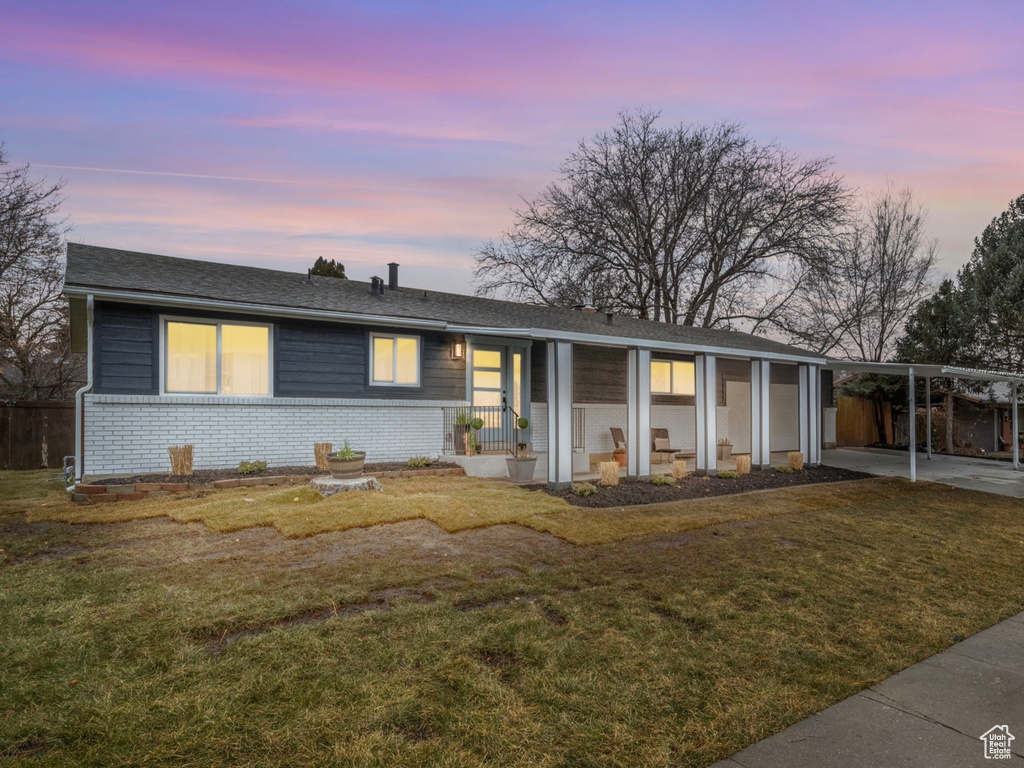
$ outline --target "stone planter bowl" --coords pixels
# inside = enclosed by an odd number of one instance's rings
[[[338,479],[352,479],[359,478],[362,474],[365,462],[365,452],[356,452],[355,457],[346,459],[339,458],[336,452],[327,455],[327,459],[328,467],[333,478]]]

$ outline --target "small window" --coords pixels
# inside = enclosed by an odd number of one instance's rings
[[[270,361],[269,326],[210,322],[166,321],[165,330],[165,392],[186,394],[269,395]]]
[[[370,381],[371,385],[418,386],[420,382],[420,339],[416,336],[407,336],[371,334],[371,366]]]
[[[691,396],[695,395],[695,366],[693,362],[651,360],[651,393],[658,394],[687,395]]]

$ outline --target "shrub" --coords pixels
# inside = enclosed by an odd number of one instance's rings
[[[672,485],[675,483],[675,479],[669,475],[659,474],[657,475],[653,475],[651,479],[651,483],[655,485]]]
[[[792,467],[784,465],[785,466],[778,466],[774,467],[774,471],[781,473],[792,473],[795,471]]]
[[[589,482],[579,482],[577,483],[573,483],[571,489],[572,493],[577,496],[584,497],[597,493],[598,488]]]
[[[729,470],[723,470],[718,472],[718,478],[731,479],[737,479],[740,475],[737,471]]]
[[[411,467],[416,468],[428,467],[432,462],[431,458],[424,456],[417,456],[409,459],[407,464]]]
[[[239,463],[237,471],[241,474],[245,475],[258,473],[267,469],[269,463],[260,460],[250,461],[243,460]]]
[[[350,442],[346,440],[342,449],[339,450],[332,454],[331,457],[344,460],[356,459],[359,453],[351,447]]]

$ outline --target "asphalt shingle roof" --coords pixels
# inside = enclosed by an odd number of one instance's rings
[[[103,289],[262,305],[273,315],[275,307],[378,315],[384,317],[442,321],[450,324],[499,328],[527,328],[732,349],[738,352],[769,353],[818,359],[813,353],[765,338],[739,332],[690,327],[616,316],[611,326],[606,324],[604,313],[594,313],[405,287],[397,291],[386,291],[384,297],[372,295],[368,282],[318,277],[309,285],[305,274],[157,255],[72,243],[68,244],[65,287],[69,289]]]

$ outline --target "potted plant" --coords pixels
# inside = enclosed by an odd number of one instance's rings
[[[529,425],[529,421],[524,417],[520,417],[515,424],[519,433],[517,441],[517,455],[506,458],[508,473],[511,480],[516,483],[523,483],[532,481],[535,471],[536,455],[526,452],[527,444],[522,433]]]
[[[365,452],[356,450],[351,447],[349,441],[346,440],[342,449],[331,453],[327,456],[328,467],[334,479],[352,479],[359,478],[362,474],[365,461]]]
[[[622,467],[626,467],[628,462],[628,456],[627,449],[623,447],[618,447],[613,450],[613,459]]]
[[[471,452],[469,442],[471,418],[468,409],[461,409],[456,413],[453,431],[453,448],[456,453],[463,452],[469,456]]]
[[[722,438],[717,441],[717,460],[728,460],[731,456],[732,444],[729,438]]]
[[[477,417],[470,420],[470,426],[473,431],[472,440],[473,449],[475,453],[482,453],[482,445],[479,438],[479,430],[484,427],[484,422],[481,418]]]

